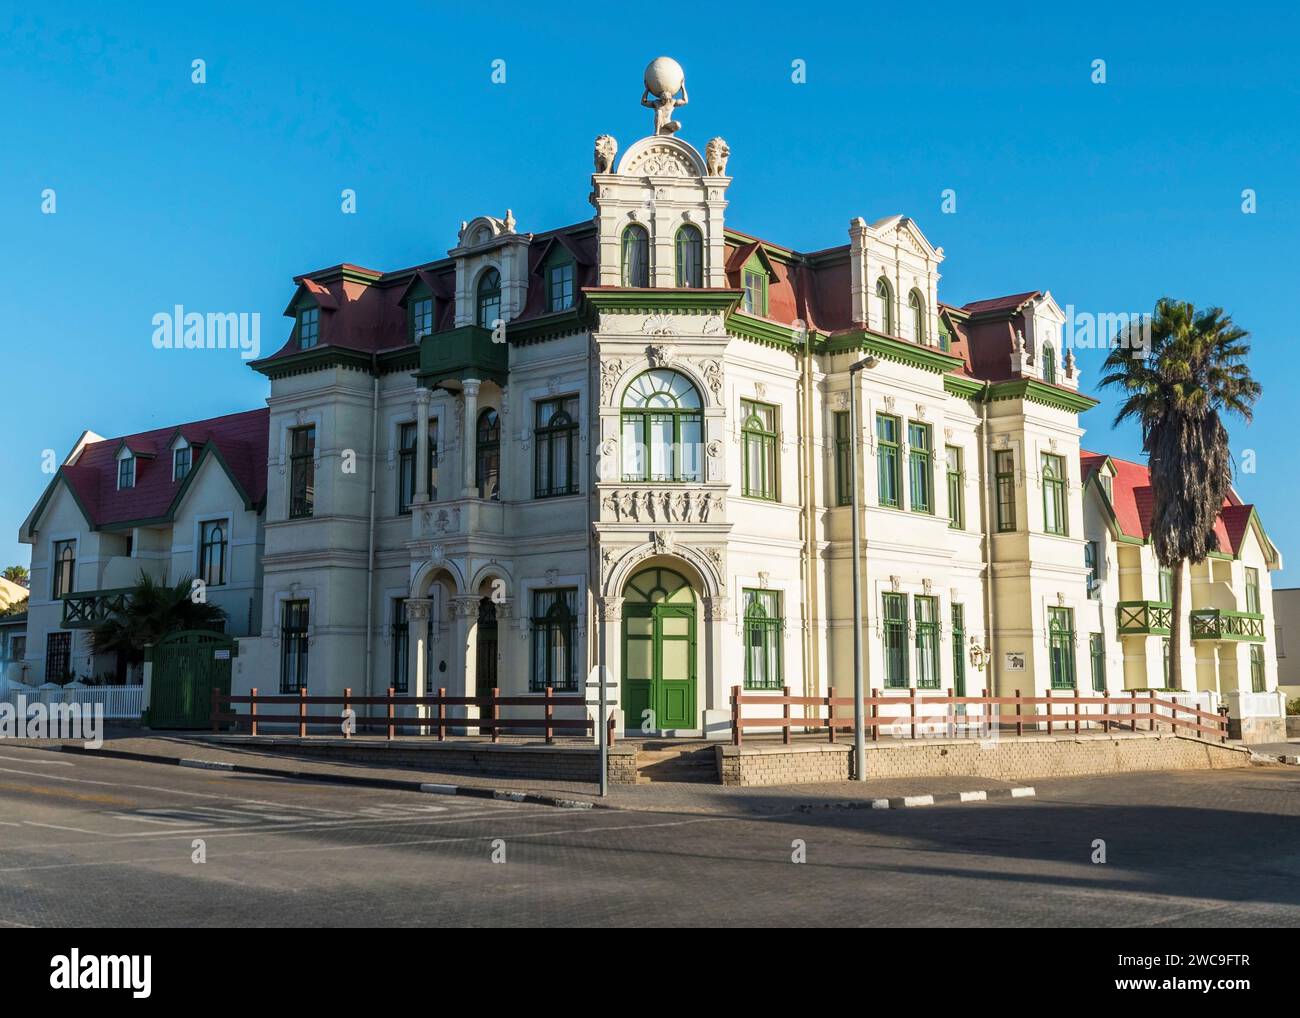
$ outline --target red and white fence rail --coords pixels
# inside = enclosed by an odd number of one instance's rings
[[[871,741],[878,741],[882,734],[906,737],[990,738],[999,735],[1047,734],[1096,730],[1155,731],[1157,724],[1179,733],[1222,742],[1227,740],[1227,719],[1220,714],[1136,690],[1123,695],[1088,695],[1050,690],[1041,696],[1022,696],[1018,689],[1013,696],[990,696],[985,689],[980,696],[956,696],[952,690],[928,692],[911,687],[902,695],[884,695],[876,688],[864,699],[864,726]],[[791,695],[788,685],[780,695],[746,692],[739,686],[733,686],[731,700],[732,745],[742,745],[746,730],[780,731],[783,743],[790,743],[792,731],[827,731],[830,743],[836,742],[836,732],[854,729],[853,697]]]
[[[447,695],[444,687],[434,695],[420,696],[398,695],[391,686],[384,696],[354,696],[349,688],[340,696],[308,696],[304,687],[295,694],[263,695],[254,687],[248,695],[229,695],[213,690],[211,720],[214,733],[224,725],[247,728],[252,736],[263,734],[261,726],[286,726],[296,729],[298,737],[307,737],[310,728],[326,727],[331,735],[377,728],[386,732],[388,740],[413,727],[419,734],[434,735],[443,742],[450,731],[476,729],[480,735],[489,734],[492,742],[499,742],[502,732],[542,732],[548,745],[554,742],[556,733],[594,737],[594,719],[588,715],[582,695],[556,695],[549,686],[543,694],[504,696],[495,687],[489,695],[469,697]],[[584,717],[555,717],[556,708],[582,710]],[[614,725],[611,717],[608,731],[609,745],[614,743]],[[529,716],[519,708],[538,710],[540,716]],[[478,708],[479,716],[467,716],[469,707]],[[234,705],[246,705],[247,713],[231,709]],[[502,708],[512,708],[510,716],[503,716]]]

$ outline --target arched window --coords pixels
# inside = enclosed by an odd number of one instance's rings
[[[478,497],[490,500],[499,500],[500,439],[500,425],[498,413],[495,409],[488,408],[481,411],[478,417],[476,445],[476,483],[478,490]]]
[[[1042,349],[1042,356],[1043,360],[1042,371],[1044,381],[1050,384],[1054,384],[1056,380],[1056,368],[1054,347],[1049,343],[1044,343]]]
[[[624,231],[622,241],[622,281],[624,286],[633,287],[646,287],[650,285],[648,233],[644,227],[636,224],[630,226]]]
[[[533,639],[533,664],[530,679],[530,692],[543,692],[549,687],[557,691],[578,691],[578,683],[576,635],[577,631],[577,590],[571,588],[555,590],[540,590],[533,593],[532,635]]]
[[[685,225],[678,230],[676,238],[676,287],[699,288],[703,286],[702,271],[702,237],[699,229],[691,225]]]
[[[480,276],[477,291],[477,324],[484,329],[493,329],[495,322],[501,318],[501,279],[499,271],[494,268],[490,268]]]
[[[776,420],[776,407],[767,404],[741,399],[743,466],[742,491],[743,496],[773,500],[777,500],[778,454],[778,440]]]
[[[912,318],[913,340],[919,344],[927,343],[925,322],[926,314],[924,301],[919,291],[914,289],[910,292],[908,301]]]
[[[635,378],[625,390],[622,407],[623,476],[625,481],[701,481],[702,405],[698,391],[685,375],[669,369],[652,369]]]
[[[875,293],[881,304],[881,317],[880,330],[883,334],[891,336],[895,334],[893,297],[892,288],[885,277],[881,276],[876,283]]]

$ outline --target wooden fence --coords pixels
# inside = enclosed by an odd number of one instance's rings
[[[1080,731],[1081,727],[1137,731],[1143,721],[1150,732],[1159,724],[1169,726],[1174,732],[1227,741],[1227,717],[1146,693],[1086,696],[1049,690],[1042,696],[1022,696],[1018,689],[1013,696],[994,697],[983,689],[980,696],[954,696],[952,690],[929,693],[909,687],[906,695],[884,696],[875,688],[864,701],[864,726],[871,741],[879,741],[881,727],[906,727],[912,739],[918,738],[918,728],[940,729],[946,737],[989,737],[996,733],[1023,735],[1027,726],[1034,732]],[[792,696],[787,685],[781,695],[745,693],[740,686],[733,686],[731,701],[732,745],[742,745],[745,729],[780,729],[783,743],[789,744],[792,730],[827,730],[830,743],[836,742],[836,730],[853,730],[854,698],[833,696]],[[769,708],[763,716],[746,715],[746,706]],[[814,709],[792,714],[791,707]],[[906,714],[885,713],[903,708]],[[769,709],[780,708],[779,716]]]
[[[499,742],[502,730],[543,731],[546,743],[553,744],[556,732],[594,736],[593,718],[555,718],[556,707],[587,707],[581,695],[556,695],[549,686],[543,695],[501,696],[497,687],[487,696],[466,697],[450,696],[440,687],[436,695],[418,696],[398,695],[391,686],[384,696],[354,696],[348,687],[341,696],[308,696],[304,687],[296,694],[264,695],[253,688],[248,695],[229,695],[213,690],[211,712],[212,730],[217,733],[223,725],[246,726],[256,737],[262,724],[296,726],[298,737],[307,737],[309,726],[325,726],[348,737],[351,733],[344,724],[345,712],[351,709],[356,730],[381,729],[393,740],[399,729],[415,728],[423,733],[431,729],[439,741],[445,741],[449,729],[471,728],[490,733],[492,743]],[[501,716],[502,707],[526,707],[541,711],[541,717]],[[450,716],[448,708],[478,706],[480,717]],[[261,709],[267,707],[291,707],[287,713],[268,713]],[[611,716],[608,729],[609,745],[614,743],[614,722]],[[248,705],[248,713],[239,713],[228,708],[237,704]],[[313,707],[334,707],[334,712],[312,713]],[[410,714],[397,714],[400,708],[425,708]],[[368,713],[369,708],[382,708],[382,714]]]

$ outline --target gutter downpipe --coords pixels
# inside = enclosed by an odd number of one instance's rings
[[[994,642],[994,588],[992,542],[994,530],[993,512],[991,500],[995,495],[988,480],[991,471],[992,441],[989,432],[989,386],[987,382],[978,395],[981,406],[981,438],[982,454],[980,458],[981,482],[983,493],[983,552],[985,580],[984,587],[985,614],[988,680],[988,686],[991,696],[998,696],[1000,691],[996,688]],[[994,714],[990,709],[990,724]]]
[[[377,431],[380,379],[376,354],[372,354],[372,417],[370,459],[367,569],[366,612],[365,690],[367,698],[373,694],[373,643],[374,611],[373,598],[375,563],[377,444]]]

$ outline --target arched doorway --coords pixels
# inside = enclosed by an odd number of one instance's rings
[[[498,626],[496,606],[491,597],[482,597],[479,602],[477,625],[476,629],[475,696],[490,696],[493,689],[498,687]],[[493,717],[492,709],[484,707],[481,716]]]
[[[624,591],[623,609],[624,627],[621,700],[627,728],[657,731],[698,728],[696,681],[696,597],[688,581],[677,572],[660,566],[641,571],[629,580]]]

